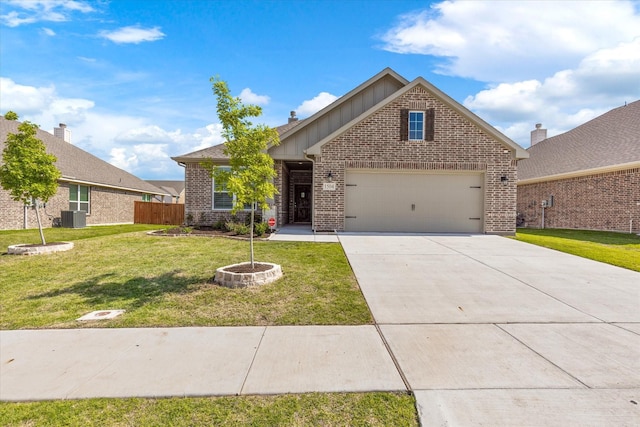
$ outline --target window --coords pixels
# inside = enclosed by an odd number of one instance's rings
[[[89,202],[90,188],[87,186],[71,184],[69,187],[69,211],[83,211],[89,214]]]
[[[229,192],[227,188],[226,183],[222,182],[216,182],[215,178],[212,178],[212,188],[213,198],[212,209],[217,210],[232,210],[234,205],[235,197],[233,194]],[[245,211],[251,209],[251,206],[252,205],[248,204],[244,206]],[[220,167],[223,169],[229,171],[231,167]]]
[[[424,140],[424,112],[420,111],[409,111],[409,140]]]
[[[142,197],[142,201],[147,202],[151,202],[152,200],[152,196],[149,194],[143,194]]]
[[[435,132],[435,108],[431,108],[424,111],[402,109],[400,112],[400,140],[403,141],[433,141]]]

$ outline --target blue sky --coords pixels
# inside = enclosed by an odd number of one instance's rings
[[[10,110],[50,131],[59,123],[65,123],[72,132],[72,143],[144,179],[183,179],[183,169],[169,158],[222,142],[209,77],[216,75],[227,81],[233,94],[263,107],[263,116],[256,121],[275,126],[285,123],[292,109],[302,118],[309,116],[388,66],[409,80],[422,76],[526,148],[529,144],[529,133],[539,121],[551,136],[570,129],[617,106],[640,99],[640,1],[553,1],[394,1],[390,0],[294,1],[136,0],[1,0],[0,5],[0,114]]]

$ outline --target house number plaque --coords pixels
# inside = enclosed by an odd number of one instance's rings
[[[336,189],[336,183],[334,182],[330,182],[326,183],[323,183],[323,190],[328,191],[335,191]]]

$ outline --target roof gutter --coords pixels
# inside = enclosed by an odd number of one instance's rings
[[[73,177],[65,176],[63,175],[60,181],[67,182],[82,184],[90,185],[121,190],[129,191],[144,194],[165,195],[170,196],[172,195],[168,193],[158,192],[154,192],[126,187],[111,185],[102,183],[80,180],[76,179]]]
[[[523,185],[539,183],[543,182],[560,180],[581,177],[597,174],[601,174],[637,168],[640,169],[640,161],[621,164],[589,169],[556,174],[533,178],[518,180],[517,185]]]

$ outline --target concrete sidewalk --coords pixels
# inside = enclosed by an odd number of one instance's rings
[[[0,331],[0,400],[14,401],[103,397],[137,397],[193,396],[327,392],[361,392],[375,390],[407,390],[375,326],[323,326],[285,327],[158,328]]]

